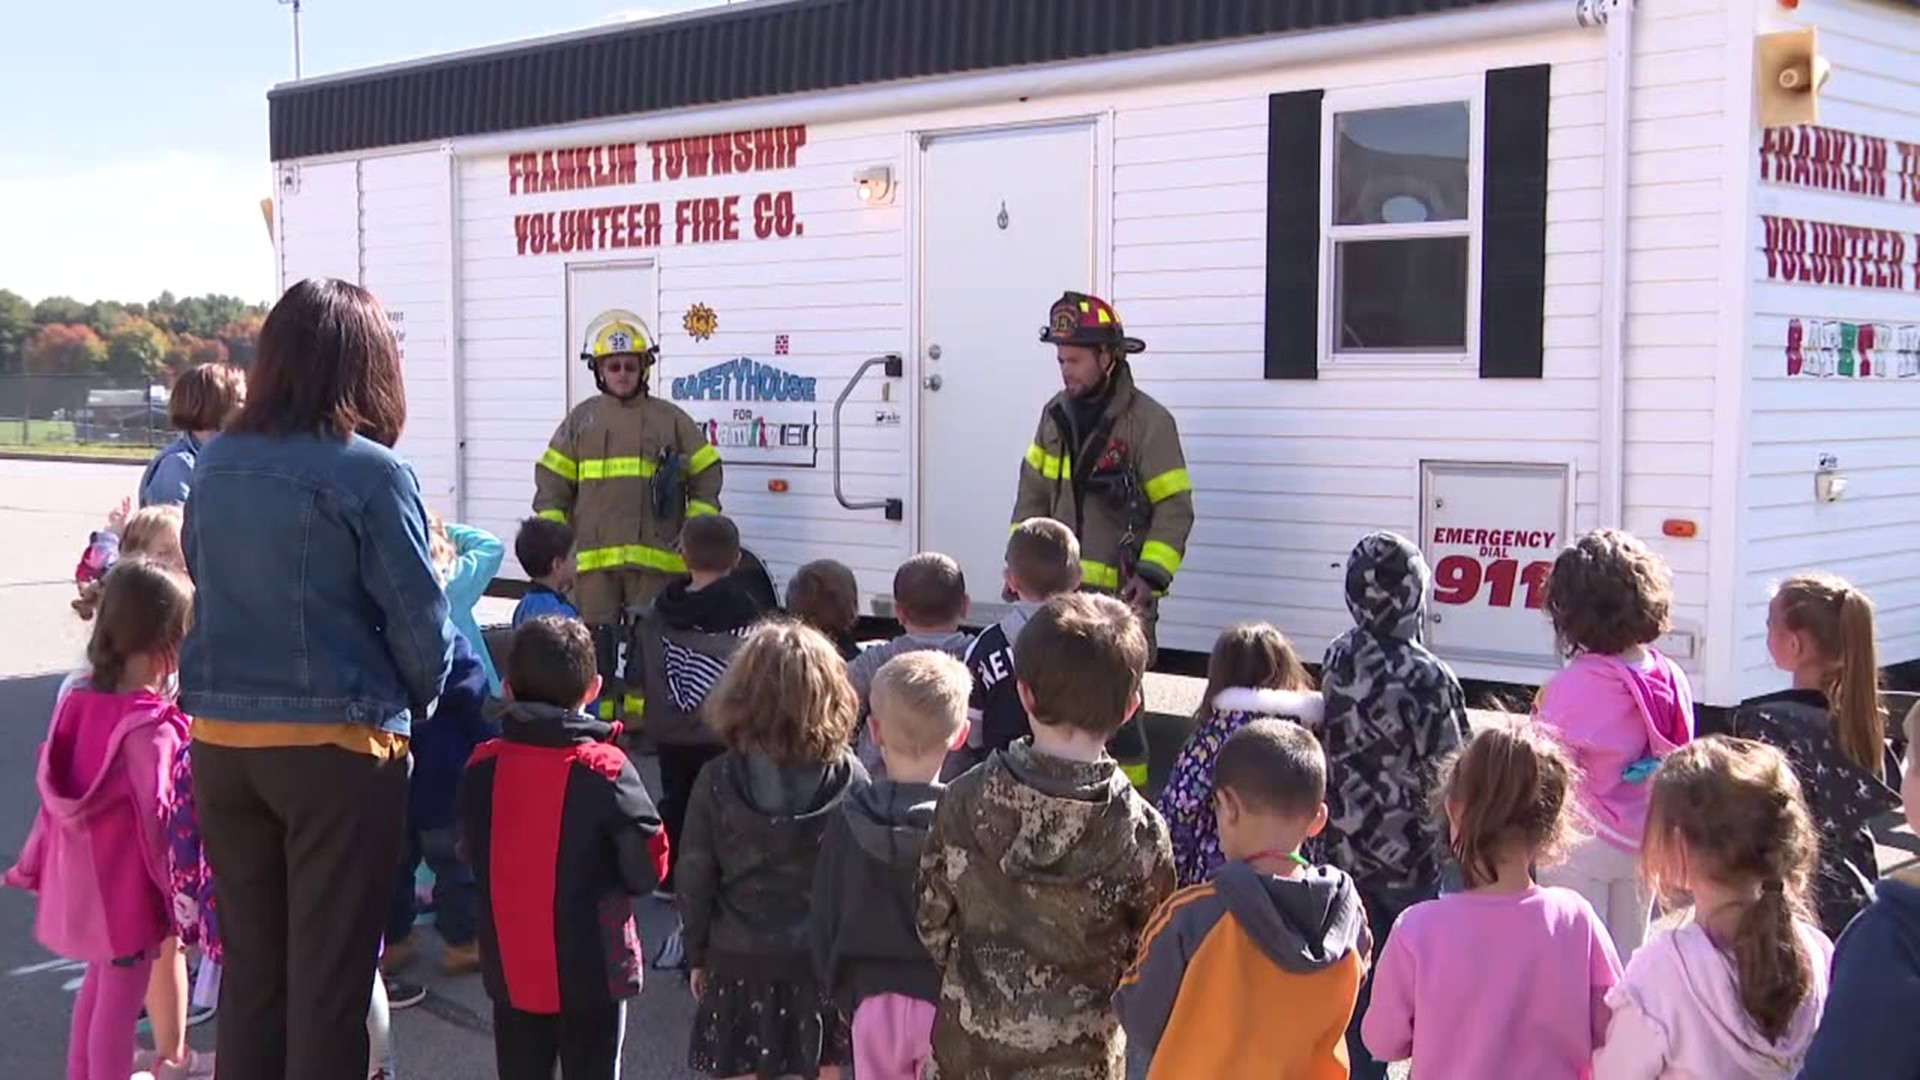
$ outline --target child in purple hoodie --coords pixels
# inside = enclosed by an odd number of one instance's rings
[[[164,821],[175,755],[188,733],[188,722],[167,693],[193,605],[186,580],[147,559],[122,561],[106,576],[88,650],[91,674],[59,700],[39,756],[36,781],[42,803],[17,864],[5,874],[4,884],[38,893],[34,935],[50,952],[88,965],[75,1006],[68,1058],[67,1080],[125,1080],[134,1065],[136,1023],[159,947],[170,934],[168,844]]]
[[[1548,580],[1545,606],[1569,665],[1543,688],[1535,718],[1557,735],[1583,773],[1575,804],[1589,837],[1574,847],[1565,864],[1540,876],[1543,883],[1569,887],[1582,894],[1607,926],[1622,962],[1628,959],[1646,938],[1652,897],[1636,866],[1651,797],[1648,782],[1660,759],[1691,740],[1694,726],[1691,690],[1683,670],[1651,646],[1670,629],[1671,579],[1667,565],[1630,533],[1598,529],[1561,553]]]

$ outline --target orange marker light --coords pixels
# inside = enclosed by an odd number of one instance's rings
[[[770,479],[767,484],[768,491],[774,493],[786,493],[789,489],[789,485],[787,481],[783,479]]]
[[[1698,526],[1694,521],[1683,519],[1668,519],[1663,522],[1662,530],[1664,535],[1668,537],[1682,539],[1691,539],[1698,535]]]

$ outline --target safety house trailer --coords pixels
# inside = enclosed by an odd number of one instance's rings
[[[1200,652],[1233,620],[1271,618],[1312,653],[1347,625],[1340,564],[1355,539],[1379,527],[1418,537],[1438,575],[1429,641],[1467,677],[1537,683],[1557,664],[1538,600],[1544,565],[1579,530],[1615,523],[1650,539],[1676,570],[1676,631],[1664,645],[1690,669],[1702,700],[1723,705],[1781,684],[1763,645],[1769,583],[1805,567],[1843,572],[1876,597],[1886,663],[1920,658],[1920,78],[1920,8],[1887,0],[1504,0],[790,0],[722,8],[281,86],[270,93],[279,276],[357,279],[384,300],[403,339],[411,416],[403,447],[439,510],[508,537],[529,509],[534,462],[568,407],[594,391],[578,356],[584,324],[607,307],[640,312],[664,344],[655,386],[705,424],[727,460],[726,508],[781,580],[803,561],[831,555],[855,569],[867,611],[887,614],[892,570],[915,549],[954,553],[990,615],[1018,466],[1058,374],[1037,334],[1049,302],[1069,287],[1106,295],[1150,350],[1134,360],[1138,381],[1178,418],[1199,519],[1160,626],[1163,645]],[[1814,123],[1762,128],[1784,65],[1810,70],[1812,48],[1832,65]],[[1771,34],[1813,26],[1818,46]]]

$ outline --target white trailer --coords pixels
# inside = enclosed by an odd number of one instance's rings
[[[583,325],[608,306],[641,312],[664,342],[655,386],[706,424],[727,460],[726,508],[781,580],[804,560],[833,556],[855,569],[869,611],[887,614],[892,570],[915,549],[950,551],[990,602],[1018,467],[1057,372],[1037,334],[1049,302],[1068,287],[1106,295],[1150,350],[1134,361],[1139,384],[1174,411],[1192,471],[1198,525],[1160,626],[1164,646],[1202,652],[1225,623],[1270,618],[1312,654],[1347,625],[1340,565],[1361,533],[1387,527],[1418,537],[1439,574],[1430,641],[1465,677],[1537,683],[1558,663],[1536,600],[1544,563],[1580,530],[1617,524],[1650,539],[1676,571],[1676,630],[1665,646],[1689,668],[1702,701],[1724,705],[1780,685],[1763,646],[1769,583],[1805,567],[1843,572],[1876,597],[1886,663],[1920,658],[1920,49],[1920,8],[1880,0],[1603,0],[788,0],[724,8],[286,85],[270,93],[280,280],[336,275],[372,288],[403,333],[411,417],[403,446],[438,509],[508,537],[529,509],[534,461],[568,407],[593,390],[578,356]],[[1762,128],[1756,102],[1778,73],[1756,40],[1809,26],[1832,69],[1815,124]]]

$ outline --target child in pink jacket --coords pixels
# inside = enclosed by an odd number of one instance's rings
[[[172,931],[169,909],[170,883],[164,813],[171,791],[171,768],[189,724],[166,692],[191,613],[190,586],[174,572],[143,558],[119,563],[106,578],[88,650],[91,672],[58,701],[38,762],[37,785],[42,803],[18,863],[4,875],[4,884],[38,893],[35,938],[49,951],[87,965],[74,1013],[68,1059],[67,1080],[126,1080],[133,1068],[136,1024],[158,948]]]
[[[1541,875],[1541,883],[1570,887],[1585,897],[1607,927],[1623,963],[1646,938],[1652,896],[1636,868],[1650,800],[1649,778],[1661,759],[1691,740],[1694,723],[1690,686],[1683,671],[1651,646],[1668,631],[1671,602],[1670,574],[1664,562],[1629,533],[1599,529],[1560,554],[1548,579],[1546,604],[1558,641],[1572,662],[1542,690],[1536,718],[1560,739],[1583,775],[1575,800],[1581,825],[1590,835],[1574,847],[1564,865]]]

